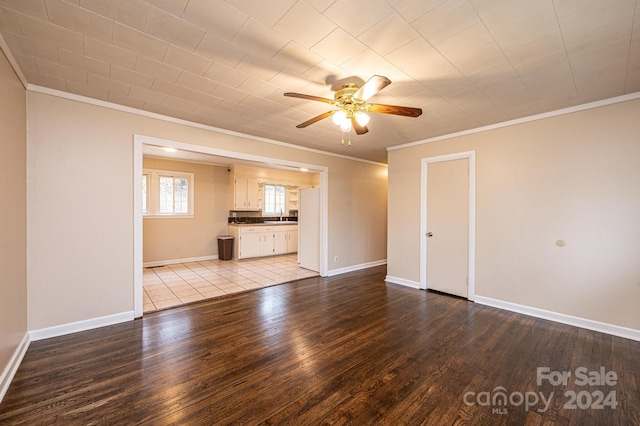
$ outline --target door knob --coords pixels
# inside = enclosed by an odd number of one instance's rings
[[[433,235],[433,233],[432,232],[428,232],[426,235],[428,236],[426,237],[432,237]]]

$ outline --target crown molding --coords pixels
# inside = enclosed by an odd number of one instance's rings
[[[242,133],[186,120],[151,112],[79,95],[36,85],[28,84],[26,88],[29,91],[48,95],[106,108],[138,115],[187,126],[236,137],[247,139],[298,150],[360,162],[387,167],[387,164],[372,161],[344,155],[296,145],[275,140]]]
[[[581,111],[633,100],[640,99],[640,92],[633,93],[570,107],[548,112],[489,125],[467,130],[417,141],[404,144],[387,147],[387,151],[392,151],[439,141],[487,131],[516,125],[549,118],[573,113]]]
[[[28,85],[27,79],[21,70],[18,64],[10,50],[3,36],[0,33],[0,48],[4,53],[17,76],[21,82],[24,88],[27,89]]]

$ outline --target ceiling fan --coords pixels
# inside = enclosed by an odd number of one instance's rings
[[[344,84],[341,89],[335,92],[333,100],[328,98],[290,92],[284,93],[284,96],[306,99],[327,103],[338,108],[335,110],[329,111],[312,118],[296,126],[298,128],[303,128],[331,116],[335,124],[339,125],[342,132],[350,132],[353,127],[357,135],[368,133],[367,125],[370,117],[365,113],[370,112],[398,115],[409,117],[419,117],[422,113],[422,109],[410,107],[370,103],[366,101],[392,82],[386,77],[374,75],[361,87],[352,83]]]

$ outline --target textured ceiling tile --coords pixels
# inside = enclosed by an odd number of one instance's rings
[[[434,46],[444,57],[455,65],[469,59],[470,54],[472,55],[483,50],[488,46],[494,51],[498,49],[492,37],[481,22],[477,22],[452,36],[440,42],[434,44]]]
[[[129,97],[147,102],[158,104],[162,104],[167,97],[167,95],[133,85],[132,85],[129,93]]]
[[[223,99],[238,103],[240,102],[250,95],[248,92],[228,86],[223,84],[219,84],[211,93],[213,95]]]
[[[112,65],[110,75],[110,79],[116,81],[124,83],[143,88],[150,89],[154,81],[154,78],[131,70],[114,65]]]
[[[208,59],[176,46],[170,45],[163,61],[163,62],[188,71],[195,74],[201,75],[212,65],[212,60]]]
[[[387,0],[391,7],[406,20],[410,23],[439,6],[447,0],[425,0],[417,1],[395,0]]]
[[[297,2],[279,21],[274,27],[275,30],[290,38],[292,40],[307,48],[310,48],[334,30],[336,26],[332,21],[305,3],[303,2]]]
[[[180,85],[165,81],[159,78],[156,78],[152,86],[153,90],[169,95],[176,98],[186,99],[190,94],[192,90],[181,85]]]
[[[11,32],[9,33],[22,34],[16,17],[14,11],[10,10],[0,6],[0,31],[4,33]]]
[[[68,80],[78,82],[87,83],[86,71],[79,70],[61,65],[58,63],[51,62],[41,59],[36,59],[36,63],[39,71],[42,74],[62,80]]]
[[[162,60],[165,55],[169,45],[167,42],[158,39],[149,35],[122,25],[117,23],[114,27],[113,43],[118,46],[151,58]]]
[[[248,54],[248,50],[242,48],[211,33],[206,33],[195,51],[196,54],[216,61],[230,67],[234,67]]]
[[[322,57],[292,41],[285,46],[275,55],[270,59],[275,63],[280,64],[282,68],[294,73],[302,73],[319,63],[322,59]]]
[[[88,73],[87,75],[88,85],[96,90],[104,90],[126,96],[130,89],[130,84],[123,83],[108,79]]]
[[[556,6],[558,13],[558,19],[562,32],[566,48],[569,54],[596,47],[603,44],[629,38],[634,16],[635,4],[634,0],[616,0],[614,8],[609,1],[598,0],[584,3],[578,6],[564,8],[565,4],[560,1]]]
[[[113,64],[132,69],[135,65],[137,60],[137,55],[132,51],[88,37],[84,37],[85,55],[92,58],[105,61]]]
[[[358,36],[394,12],[392,8],[383,0],[336,0],[323,14],[330,19],[346,31],[354,36]]]
[[[366,50],[367,47],[341,28],[338,28],[331,33],[312,48],[312,51],[327,59],[335,64],[339,65],[351,59]]]
[[[137,109],[143,109],[144,101],[128,97],[119,93],[113,92],[109,92],[109,102]]]
[[[190,0],[181,18],[207,31],[213,31],[220,37],[229,41],[235,35],[248,19],[248,15],[238,10],[225,2],[205,0]]]
[[[19,35],[11,34],[3,34],[4,38],[8,45],[12,51],[16,50],[24,55],[42,58],[54,62],[59,60],[57,50],[55,46],[44,42],[40,42],[36,40]]]
[[[224,82],[229,85],[233,87],[238,87],[245,81],[249,78],[249,76],[227,66],[217,63],[213,63],[210,67],[205,74],[205,77],[220,82]]]
[[[175,110],[179,110],[191,113],[194,112],[198,105],[194,102],[189,101],[184,99],[178,98],[172,96],[168,96],[164,102],[165,107]]]
[[[253,54],[270,58],[285,46],[289,41],[287,38],[275,31],[265,26],[259,22],[253,19],[249,19],[232,39],[232,42],[246,49],[250,50]]]
[[[565,50],[561,32],[557,30],[541,37],[522,44],[517,45],[503,50],[504,54],[513,65],[516,66],[540,59],[551,54],[560,53]]]
[[[393,67],[386,59],[374,52],[367,49],[343,64],[342,65],[343,68],[351,73],[351,74],[359,76],[364,79],[368,79],[372,75],[384,75],[388,77],[388,72],[386,71]]]
[[[159,39],[191,51],[195,50],[198,45],[204,36],[205,30],[199,28],[169,13],[155,8],[151,8],[145,27],[145,32]]]
[[[436,78],[441,75],[446,75],[456,70],[438,51],[425,40],[420,38],[396,50],[385,56],[385,59],[392,63],[398,68],[418,81]]]
[[[183,71],[180,76],[176,82],[178,85],[197,91],[207,93],[211,93],[219,83],[198,75]]]
[[[106,62],[97,60],[74,52],[58,49],[58,54],[61,64],[68,67],[83,70],[87,72],[107,78],[109,77],[110,69],[110,64]]]
[[[161,62],[150,59],[143,56],[139,56],[135,67],[135,71],[148,76],[157,77],[170,82],[175,82],[181,73],[180,69]]]
[[[101,100],[108,101],[108,90],[87,84],[83,83],[67,81],[66,84],[67,90],[70,92],[78,95]]]
[[[65,28],[82,33],[95,38],[110,42],[113,35],[113,21],[82,8],[70,4],[61,0],[46,0],[47,9],[49,14],[49,18],[52,23]]]
[[[413,27],[428,41],[432,43],[438,43],[448,38],[470,26],[480,22],[480,19],[469,3],[465,0],[453,0],[444,3],[412,22]]]
[[[101,0],[80,0],[80,6],[86,9],[94,12],[112,20],[141,31],[143,30],[150,9],[150,5],[141,0],[113,0],[109,1]]]
[[[202,105],[211,108],[215,108],[224,100],[218,97],[197,92],[193,91],[195,92],[190,93],[187,99],[200,105]]]
[[[190,0],[145,0],[146,2],[163,10],[179,17],[182,15],[189,1]]]
[[[234,68],[238,71],[247,75],[263,80],[268,80],[274,76],[282,70],[284,66],[263,57],[255,56],[249,54],[243,58],[243,60]]]
[[[278,87],[261,80],[255,79],[257,78],[250,77],[237,88],[240,90],[249,93],[250,95],[254,95],[260,97],[267,97],[277,91],[279,91]]]
[[[2,6],[4,7],[13,9],[36,18],[44,20],[48,20],[48,17],[44,0],[2,0]]]
[[[539,0],[535,1],[523,0],[501,1],[495,0],[487,1],[477,0],[472,2],[478,14],[498,45],[503,49],[534,40],[558,29],[558,25],[553,2],[552,0]]]
[[[267,1],[261,0],[227,0],[226,2],[242,12],[268,27],[273,27],[281,18],[294,4],[297,0],[271,0]]]
[[[348,73],[341,67],[327,60],[324,60],[319,63],[302,74],[309,82],[313,83],[326,84],[329,78],[338,79],[347,77]]]
[[[60,47],[81,53],[84,51],[82,34],[72,31],[66,29],[38,19],[16,12],[16,15],[24,36],[29,37],[42,42],[55,44]]]
[[[358,39],[382,56],[400,47],[421,36],[413,29],[413,27],[397,14],[395,13],[382,20],[359,36]]]
[[[25,71],[24,74],[30,84],[45,87],[62,91],[66,91],[67,89],[65,81],[57,78],[42,74]]]
[[[34,57],[15,52],[12,50],[13,57],[17,61],[18,65],[22,71],[39,72]]]

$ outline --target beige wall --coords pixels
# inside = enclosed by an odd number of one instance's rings
[[[164,261],[217,255],[217,236],[228,234],[228,212],[229,186],[227,168],[225,167],[144,157],[143,168],[194,173],[194,218],[144,218],[143,223],[143,262],[149,262]]]
[[[472,150],[477,152],[476,254],[476,295],[639,330],[640,318],[637,305],[640,297],[640,99],[626,102],[389,152],[389,202],[388,275],[419,283],[420,170],[421,158]],[[556,240],[566,240],[566,248],[556,247]]]
[[[2,183],[0,187],[0,198],[2,206],[0,212],[0,373],[4,370],[27,331],[26,215],[26,119],[25,90],[1,50],[0,51],[0,176]]]
[[[328,221],[328,256],[339,255],[339,264],[330,263],[329,268],[334,269],[383,260],[386,256],[386,167],[251,140],[68,100],[33,92],[27,92],[28,132],[28,199],[29,311],[29,329],[39,329],[133,310],[133,134],[139,134],[260,156],[269,157],[328,167],[329,214]]]

